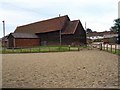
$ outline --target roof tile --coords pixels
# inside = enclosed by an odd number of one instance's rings
[[[33,23],[21,26],[17,27],[17,30],[16,28],[15,33],[42,33],[54,31],[61,30],[63,27],[66,20],[66,19],[70,19],[69,18],[66,14],[65,16],[58,17],[46,20]]]

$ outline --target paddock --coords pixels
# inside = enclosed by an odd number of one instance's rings
[[[2,80],[3,88],[85,88],[83,87],[90,88],[104,88],[102,87],[111,88],[117,88],[118,86],[118,55],[107,52],[98,50],[80,50],[82,51],[68,52],[62,52],[42,53],[38,53],[10,54],[2,54]]]

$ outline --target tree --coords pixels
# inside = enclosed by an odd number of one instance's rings
[[[114,26],[111,27],[110,30],[115,32],[119,32],[120,34],[120,18],[116,19],[114,21]]]
[[[88,29],[87,27],[86,32],[89,33],[93,32],[89,27]]]
[[[114,21],[114,26],[111,27],[110,30],[118,33],[118,44],[120,44],[120,18],[116,19]]]

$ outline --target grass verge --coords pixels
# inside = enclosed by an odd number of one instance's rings
[[[18,48],[6,49],[8,48],[4,49],[2,49],[1,48],[0,53],[4,53],[2,54],[7,53],[32,53],[45,52],[59,52],[72,51],[78,51],[82,49],[83,48],[87,48],[87,46],[73,46],[75,47],[71,46],[37,46],[39,47],[25,48]]]

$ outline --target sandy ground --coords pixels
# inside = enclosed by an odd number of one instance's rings
[[[117,55],[102,51],[96,50],[81,50],[83,51],[70,52],[66,52],[48,53],[37,53],[31,54],[4,54],[2,63],[3,67],[2,77],[3,81],[3,87],[8,88],[55,88],[81,88],[85,87],[90,88],[94,88],[105,87],[110,88],[114,87],[117,88],[118,86],[118,57]]]

